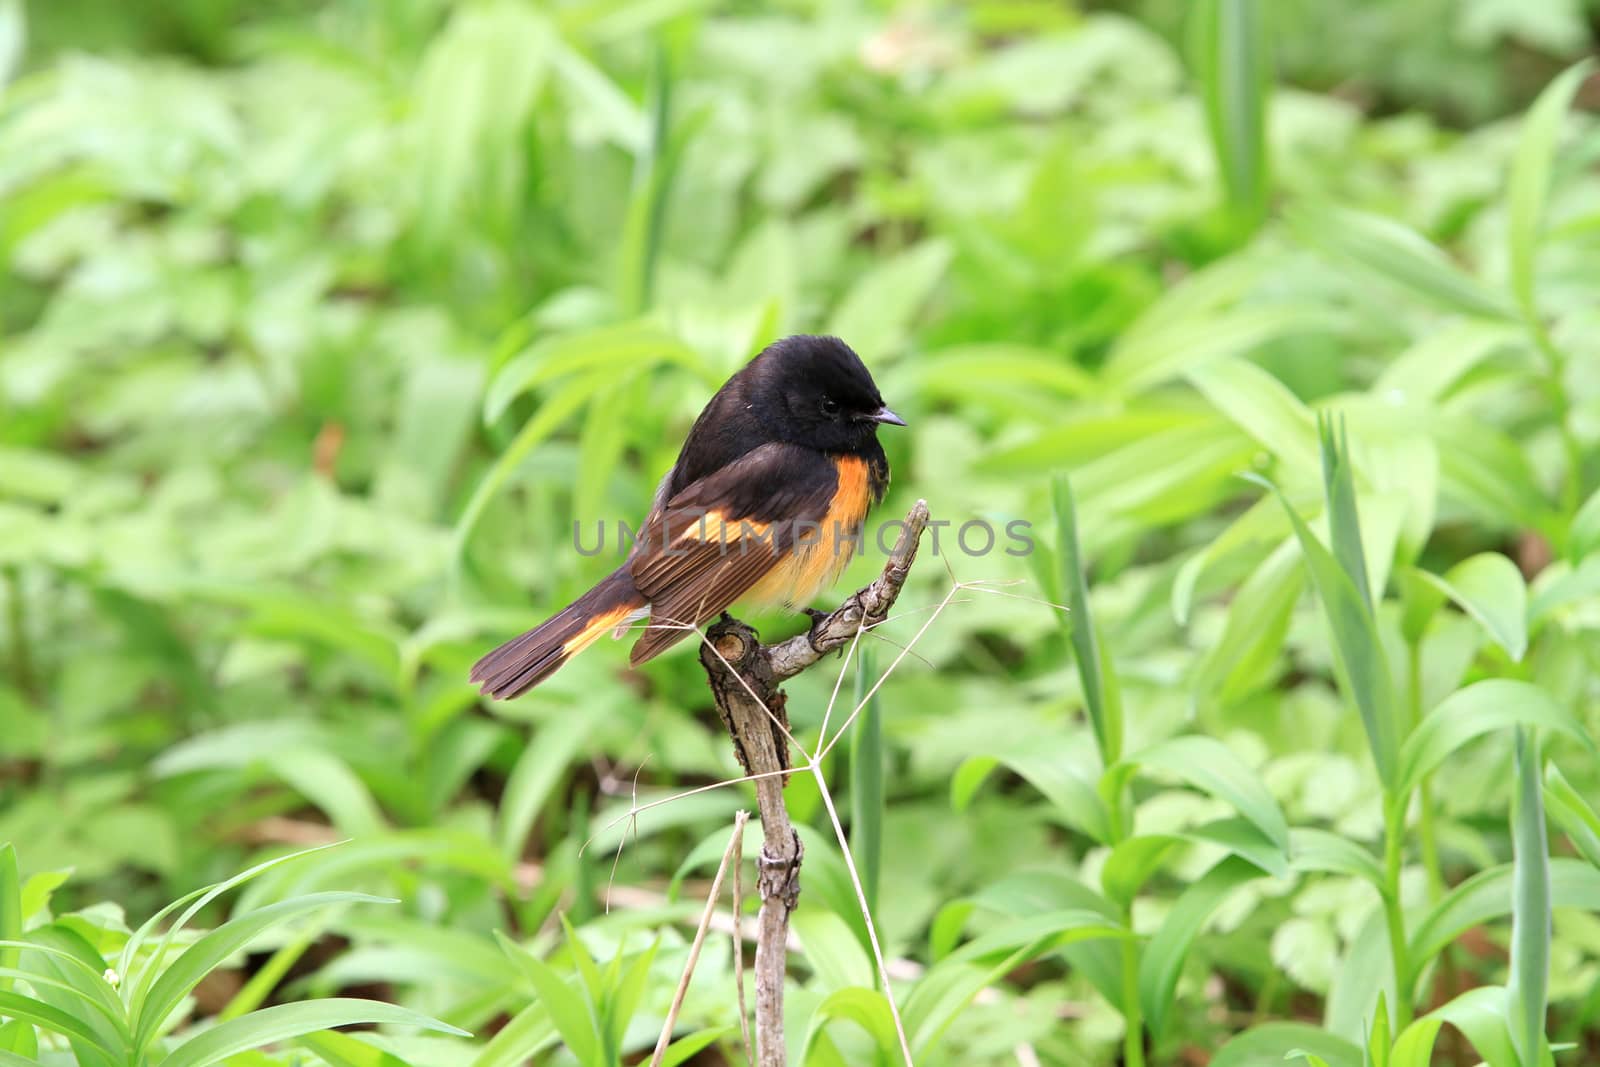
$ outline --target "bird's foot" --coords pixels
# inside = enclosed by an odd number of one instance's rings
[[[811,624],[808,631],[808,637],[814,649],[821,629],[826,620],[831,617],[831,613],[810,607],[800,609],[810,620]]]

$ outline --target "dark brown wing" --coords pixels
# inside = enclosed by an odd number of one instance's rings
[[[769,442],[676,493],[648,522],[629,567],[635,587],[651,605],[651,622],[632,650],[630,663],[640,664],[690,634],[692,628],[726,610],[789,554],[804,523],[819,523],[827,514],[839,480],[835,464],[822,453],[792,445]]]

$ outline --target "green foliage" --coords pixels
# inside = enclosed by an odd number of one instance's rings
[[[687,0],[0,2],[0,1065],[631,1064],[655,1045],[735,809],[750,804],[688,648],[633,674],[604,642],[515,704],[485,703],[464,680],[472,660],[614,568],[618,523],[637,523],[707,393],[774,335],[835,330],[861,350],[908,429],[884,433],[895,475],[885,519],[925,496],[937,521],[893,620],[790,684],[791,727],[807,752],[846,742],[785,790],[807,852],[788,995],[791,1063],[900,1063],[896,1011],[917,1064],[1307,1064],[1574,1063],[1596,1045],[1600,891],[1600,464],[1594,277],[1600,277],[1592,2],[1035,3],[710,5]],[[697,965],[666,1062],[739,1062],[742,1052],[725,909]],[[1024,524],[1030,552],[964,551],[970,520]],[[892,977],[883,985],[851,872],[857,872]],[[872,534],[841,586],[864,583],[881,562]],[[758,620],[770,638],[804,625],[777,613]]]
[[[351,1024],[378,1024],[420,1027],[466,1036],[466,1032],[393,1004],[337,997],[264,1008],[193,1030],[171,1032],[191,1012],[179,1010],[203,980],[270,930],[304,914],[343,904],[394,902],[358,893],[321,893],[298,896],[236,915],[204,935],[186,935],[184,926],[199,908],[191,906],[154,943],[151,939],[156,921],[185,902],[179,901],[133,933],[105,916],[54,916],[43,905],[27,929],[8,933],[3,943],[16,965],[6,968],[6,978],[33,993],[0,991],[0,1008],[13,1023],[28,1024],[66,1043],[80,1065],[161,1063],[205,1067],[251,1049]],[[8,899],[7,911],[14,916],[22,913],[22,889],[15,876],[0,877],[0,896]],[[195,895],[202,905],[269,867],[267,863]],[[35,1062],[18,1055],[15,1062]]]

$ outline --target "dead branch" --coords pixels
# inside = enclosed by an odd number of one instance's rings
[[[802,847],[783,802],[784,772],[789,770],[786,698],[779,685],[886,620],[909,574],[928,515],[925,502],[919,500],[908,515],[897,543],[877,580],[847,598],[835,611],[816,621],[808,632],[775,645],[763,645],[753,628],[728,616],[708,629],[699,654],[711,691],[741,764],[754,779],[765,840],[758,863],[758,891],[762,902],[757,921],[756,978],[756,1032],[758,1067],[784,1067],[786,1061],[783,1021],[783,999],[790,915],[798,903]]]

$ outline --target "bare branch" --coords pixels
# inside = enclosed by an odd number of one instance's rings
[[[757,921],[756,978],[756,1050],[758,1067],[785,1067],[783,997],[789,935],[789,916],[799,902],[799,870],[803,855],[800,839],[792,826],[783,800],[791,735],[781,683],[820,661],[827,653],[855,644],[866,631],[886,621],[907,578],[929,516],[926,502],[918,500],[906,518],[900,538],[876,581],[848,597],[834,612],[818,620],[807,633],[768,647],[748,625],[727,616],[706,631],[699,655],[714,699],[745,772],[754,780],[765,840],[758,862],[758,890],[762,903]],[[910,1067],[909,1050],[898,1014],[891,1001],[906,1063]],[[886,987],[888,975],[874,936],[874,949]],[[817,758],[806,754],[806,767],[817,773]]]

